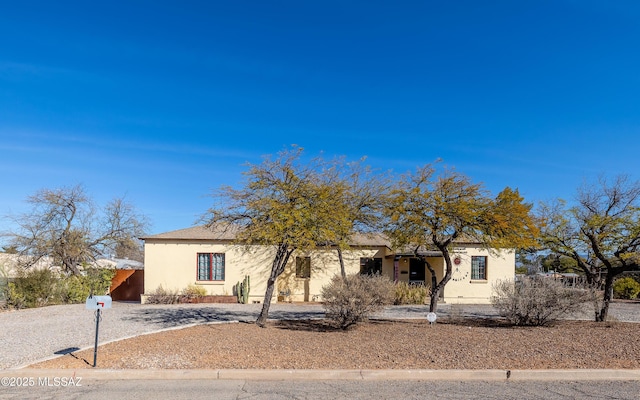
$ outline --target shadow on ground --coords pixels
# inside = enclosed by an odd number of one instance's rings
[[[129,315],[121,319],[124,321],[140,321],[157,325],[162,328],[167,328],[195,324],[238,321],[243,322],[254,322],[257,318],[259,314],[259,310],[228,310],[212,307],[182,308],[177,307],[175,308],[148,308],[135,310]],[[269,315],[269,319],[283,320],[318,319],[324,318],[324,309],[316,310],[294,311],[278,310],[270,311]]]

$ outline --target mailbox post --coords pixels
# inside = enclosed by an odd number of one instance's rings
[[[86,300],[86,309],[95,310],[96,328],[95,336],[94,355],[93,367],[96,367],[97,359],[98,338],[99,332],[99,324],[101,317],[101,310],[104,309],[111,308],[112,300],[111,296],[96,296],[90,295]]]

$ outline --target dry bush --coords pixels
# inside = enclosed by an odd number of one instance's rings
[[[179,302],[180,296],[177,291],[173,291],[166,289],[161,285],[160,285],[151,293],[149,295],[146,302],[149,304],[175,304]]]
[[[566,314],[580,309],[584,304],[593,300],[591,291],[565,287],[562,282],[547,278],[538,278],[526,277],[522,281],[514,282],[510,280],[500,281],[494,285],[491,301],[501,315],[514,325],[533,326],[542,326],[550,324]]]
[[[189,284],[187,287],[182,289],[181,293],[183,297],[185,297],[189,299],[196,298],[200,298],[206,296],[207,294],[206,288],[193,284]]]
[[[424,305],[430,297],[430,287],[423,285],[411,285],[406,282],[400,281],[395,284],[395,296],[394,305],[407,305],[412,304]]]
[[[356,274],[347,276],[346,281],[340,276],[334,276],[329,284],[322,288],[322,294],[326,316],[339,327],[345,330],[360,322],[365,322],[372,313],[379,311],[388,305],[393,304],[395,296],[395,287],[392,281],[385,277],[377,275],[370,276]]]

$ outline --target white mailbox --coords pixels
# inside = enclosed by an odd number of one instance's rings
[[[111,296],[106,295],[104,296],[97,296],[89,296],[86,300],[86,309],[92,310],[103,309],[111,308],[112,300]]]

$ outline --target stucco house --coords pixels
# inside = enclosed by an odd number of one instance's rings
[[[177,292],[191,285],[204,287],[208,295],[234,295],[233,286],[247,275],[251,277],[250,302],[263,302],[275,248],[268,246],[253,246],[249,248],[234,244],[234,231],[213,231],[200,226],[189,228],[144,237],[145,268],[144,281],[145,294],[150,294],[160,287]],[[489,252],[478,243],[456,242],[453,252],[454,271],[451,279],[445,288],[441,301],[453,304],[489,304],[493,283],[500,280],[515,278],[515,252],[510,250],[494,251]],[[380,235],[358,235],[353,240],[348,251],[342,252],[347,273],[379,273],[395,281],[430,284],[430,274],[423,263],[410,253],[394,252],[385,238]],[[321,301],[321,289],[335,275],[341,272],[336,250],[327,249],[304,253],[293,253],[286,270],[278,279],[273,301]],[[425,254],[436,271],[438,279],[442,278],[444,271],[444,260],[440,252],[431,251]]]

